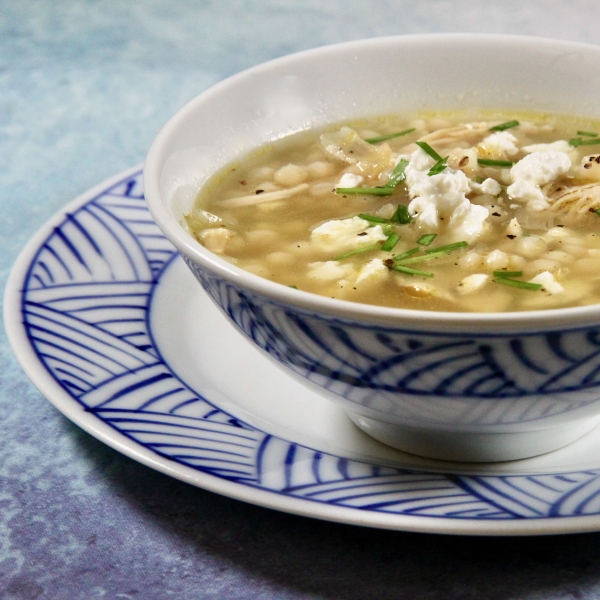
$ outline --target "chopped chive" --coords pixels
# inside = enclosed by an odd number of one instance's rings
[[[598,133],[585,131],[577,131],[577,135],[580,136],[597,137],[598,135]]]
[[[600,216],[600,208],[598,208],[592,211],[597,215]]]
[[[513,120],[511,121],[505,122],[490,128],[489,131],[504,131],[511,128],[518,126],[520,124],[518,120]]]
[[[418,244],[426,246],[429,246],[437,236],[437,234],[423,234],[417,241]]]
[[[425,152],[431,157],[435,160],[438,161],[442,160],[442,158],[430,145],[425,142],[421,142],[417,141],[416,144]]]
[[[298,289],[296,285],[290,285],[287,287],[293,288],[291,289],[296,289],[296,290]]]
[[[425,253],[429,254],[444,251],[446,252],[463,247],[467,247],[469,244],[465,240],[457,242],[425,250]]]
[[[389,222],[389,220],[382,217],[378,217],[378,216],[361,213],[357,216],[364,220],[374,223],[380,224],[384,224]]]
[[[393,249],[400,239],[399,235],[395,233],[391,233],[381,247],[381,250],[386,251],[390,251]]]
[[[579,137],[577,138],[573,138],[569,140],[569,144],[574,147],[600,144],[600,138],[595,138],[584,140],[583,140]]]
[[[410,163],[405,159],[401,159],[396,166],[392,172],[388,181],[385,187],[394,187],[405,180],[406,176],[405,172],[406,166]]]
[[[431,176],[439,174],[445,170],[447,166],[448,156],[437,161],[431,168],[426,175]]]
[[[480,176],[476,176],[474,180],[476,183],[481,184],[485,181],[485,178],[484,178]]]
[[[405,259],[420,251],[420,249],[418,248],[414,248],[412,249],[407,251],[402,254],[398,255],[394,257],[394,261],[400,261]]]
[[[515,163],[512,161],[503,160],[483,159],[478,159],[478,165],[482,166],[503,167],[512,167]]]
[[[403,131],[391,134],[371,138],[367,138],[363,140],[371,144],[375,144],[384,141],[406,135],[415,131],[415,128],[411,128]]]
[[[412,275],[420,275],[426,277],[434,277],[433,273],[410,268],[411,267],[407,267],[400,265],[393,265],[391,268],[394,270],[407,274]]]
[[[393,194],[394,190],[392,187],[386,187],[362,188],[336,188],[336,193],[341,194],[373,195],[378,196],[387,196]]]
[[[344,254],[334,258],[331,260],[341,260],[354,255],[365,252],[377,250],[381,250],[381,244],[374,244],[372,245],[352,250]]]
[[[406,224],[411,223],[411,217],[409,213],[406,205],[399,204],[395,212],[390,219],[391,223]]]
[[[439,258],[440,256],[444,256],[448,254],[448,251],[442,251],[438,252],[434,252],[413,257],[414,258],[407,258],[399,260],[395,260],[395,263],[405,265],[411,264],[433,260]]]
[[[542,289],[543,285],[541,284],[522,281],[517,280],[506,277],[499,277],[494,280],[495,282],[526,290],[535,291]]]
[[[523,271],[511,271],[495,270],[497,271],[493,271],[493,276],[496,277],[520,277],[523,275]]]

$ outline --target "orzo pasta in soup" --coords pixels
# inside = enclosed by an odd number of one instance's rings
[[[558,115],[497,113],[473,116],[440,113],[405,117],[387,117],[295,134],[262,148],[216,175],[199,193],[194,209],[186,218],[187,227],[206,248],[250,272],[291,287],[339,299],[393,307],[447,311],[521,311],[600,303],[600,123]]]

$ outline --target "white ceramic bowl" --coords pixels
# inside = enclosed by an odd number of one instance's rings
[[[353,42],[299,53],[252,68],[218,84],[184,106],[162,129],[149,151],[144,171],[146,199],[158,226],[174,244],[207,292],[239,329],[293,375],[343,405],[353,422],[377,439],[409,452],[444,459],[474,461],[512,460],[542,453],[564,446],[593,428],[600,419],[600,305],[521,313],[442,313],[375,307],[336,300],[298,291],[257,277],[210,253],[182,229],[180,222],[203,183],[227,163],[265,143],[306,128],[363,117],[428,109],[503,109],[547,111],[600,118],[600,47],[527,37],[456,34],[391,37]]]

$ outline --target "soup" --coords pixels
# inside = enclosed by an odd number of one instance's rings
[[[600,124],[557,115],[490,114],[477,116],[435,114],[382,118],[339,125],[325,130],[298,133],[268,145],[216,175],[200,192],[186,223],[191,233],[208,249],[244,269],[287,286],[333,298],[385,306],[444,311],[520,311],[600,303],[600,153]]]

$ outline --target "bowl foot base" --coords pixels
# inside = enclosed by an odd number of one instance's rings
[[[444,460],[466,462],[495,462],[515,460],[536,456],[561,448],[575,441],[591,430],[600,422],[598,418],[589,418],[564,426],[524,432],[480,433],[435,431],[410,427],[402,425],[386,423],[347,411],[348,416],[361,430],[382,443],[409,453],[425,457]]]

